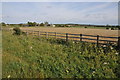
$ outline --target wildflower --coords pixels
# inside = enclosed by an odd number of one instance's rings
[[[84,71],[83,69],[82,71]]]
[[[103,47],[106,47],[106,45],[103,45]]]
[[[32,46],[29,48],[32,49]]]
[[[116,52],[115,54],[117,55],[120,54]]]
[[[96,72],[94,71],[91,73],[94,74]]]
[[[70,73],[68,72],[70,71],[66,70],[67,73]]]
[[[75,43],[74,40],[73,43]]]
[[[110,48],[113,49],[113,47]]]
[[[78,52],[81,53],[83,52]]]
[[[102,63],[105,64],[109,64],[106,62]]]
[[[78,44],[80,42],[75,42]]]
[[[10,75],[8,75],[7,78],[10,78]]]

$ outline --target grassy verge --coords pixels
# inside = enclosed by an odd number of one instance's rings
[[[115,78],[119,77],[118,67],[119,61],[119,53],[113,48],[109,46],[110,47],[103,47],[97,48],[94,44],[74,42],[70,41],[71,42],[65,43],[64,41],[52,39],[47,39],[49,40],[42,38],[34,38],[31,36],[25,37],[27,36],[22,35],[18,36],[17,35],[13,35],[9,32],[3,31],[3,72],[2,74],[3,78],[49,78]]]

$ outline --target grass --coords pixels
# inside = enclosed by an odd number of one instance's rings
[[[9,32],[3,31],[3,57],[2,55],[3,61],[3,68],[2,77],[5,78],[118,78],[120,73],[119,70],[119,54],[114,48],[110,46],[106,47],[105,46],[98,48],[94,45],[89,43],[80,42],[76,42],[70,41],[67,43],[65,41],[52,39],[38,38],[37,38],[30,36],[27,37],[23,35],[17,36],[18,35],[13,35]]]

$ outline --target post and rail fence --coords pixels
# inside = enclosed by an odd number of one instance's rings
[[[74,41],[78,41],[89,42],[89,39],[92,43],[95,43],[98,47],[100,43],[101,44],[105,44],[112,43],[116,43],[120,49],[120,37],[110,37],[106,36],[94,35],[78,34],[65,33],[51,32],[36,31],[26,30],[28,31],[24,30],[22,30],[28,34],[36,35],[37,36],[41,37],[42,36],[46,36],[46,38],[51,38],[49,37],[54,36],[54,38],[58,39],[56,38],[64,39],[66,41],[73,40],[71,38],[75,39],[74,40]],[[87,40],[88,40],[88,41],[84,41]]]
[[[120,48],[120,36],[116,37],[101,36],[99,35],[93,35],[79,34],[64,33],[52,32],[45,32],[41,31],[27,30],[21,30],[24,32],[28,35],[32,34],[30,35],[40,36],[38,37],[46,36],[46,38],[50,38],[50,37],[54,36],[54,38],[58,39],[56,38],[65,39],[63,40],[68,41],[74,39],[74,41],[77,41],[90,42],[97,44],[98,47],[100,43],[101,44],[105,44],[112,43],[116,43],[118,47],[119,50]],[[13,30],[9,29],[5,29],[8,30],[9,30],[13,32]],[[103,39],[100,39],[101,38]],[[86,40],[88,41],[85,41]]]

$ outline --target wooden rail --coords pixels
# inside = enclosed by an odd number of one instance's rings
[[[38,37],[46,36],[46,38],[52,37],[56,38],[65,39],[66,41],[74,39],[74,41],[82,41],[96,43],[98,47],[100,45],[98,44],[103,44],[114,43],[118,44],[119,47],[120,45],[120,37],[109,37],[105,36],[93,35],[79,34],[64,33],[51,32],[47,32],[35,31],[29,30],[25,31],[24,29],[24,32],[28,33],[26,34],[31,34],[35,36],[40,36]]]
[[[44,32],[40,31],[28,30],[21,30],[24,32],[28,35],[39,36],[40,37],[44,36],[45,37],[46,35],[46,38],[53,37],[57,39],[58,38],[66,40],[66,41],[74,39],[74,41],[77,41],[90,42],[97,44],[98,47],[99,45],[100,44],[105,44],[112,43],[116,43],[118,47],[119,50],[120,48],[120,36],[116,37],[101,36],[97,35],[93,35],[79,34],[64,33],[52,32]],[[13,30],[11,29],[1,29],[3,30],[7,30],[8,32],[8,30],[13,32]]]

